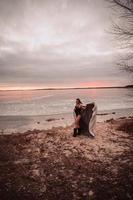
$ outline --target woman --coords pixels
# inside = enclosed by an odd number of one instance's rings
[[[81,131],[80,126],[81,113],[82,111],[85,107],[85,105],[84,107],[80,99],[78,97],[76,100],[76,104],[74,110],[74,116],[75,120],[74,129],[73,137],[75,137],[80,134]]]

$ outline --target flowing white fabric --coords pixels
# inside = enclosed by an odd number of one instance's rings
[[[94,106],[92,110],[92,115],[89,123],[88,130],[89,128],[89,133],[94,137],[95,136],[94,132],[94,128],[96,123],[96,121],[97,107],[95,103],[94,102]]]

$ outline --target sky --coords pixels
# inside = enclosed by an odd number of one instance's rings
[[[118,86],[125,85],[130,83],[130,76],[119,68],[116,64],[120,54],[123,53],[110,33],[109,34],[112,21],[112,16],[117,18],[117,16],[112,15],[112,10],[109,6],[106,0],[20,0],[0,0],[0,89],[19,89],[57,87],[73,87]]]

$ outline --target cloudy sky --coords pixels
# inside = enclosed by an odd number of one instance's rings
[[[128,75],[120,70],[115,64],[118,55],[120,51],[108,31],[110,29],[112,12],[105,0],[0,0],[0,89],[19,88],[31,88],[54,87],[93,86],[109,86],[124,85],[130,82]]]

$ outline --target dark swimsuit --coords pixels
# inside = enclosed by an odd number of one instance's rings
[[[75,109],[74,109],[76,116],[81,115],[81,108],[80,108],[76,106],[75,105]]]

